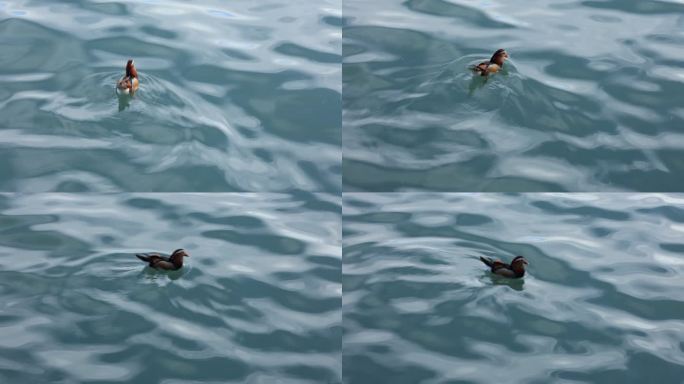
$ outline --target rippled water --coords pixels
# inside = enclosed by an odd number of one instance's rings
[[[341,107],[341,9],[340,0],[235,2],[215,1],[20,1],[0,1],[0,152],[0,191],[267,191],[302,190],[335,192],[341,189],[340,111]],[[142,85],[134,98],[118,98],[114,91],[116,80],[122,76],[127,58],[135,59]]]
[[[228,194],[128,194],[105,196],[57,194],[0,196],[0,383],[218,383],[235,382],[266,383],[339,382],[341,378],[341,281],[340,198],[332,195]],[[161,273],[149,270],[133,253],[152,251],[168,252],[183,246],[191,255],[179,272]]]
[[[684,138],[680,127],[684,125],[684,49],[684,3],[675,0],[531,1],[523,3],[497,0],[380,0],[376,1],[346,0],[343,5],[345,22],[344,37],[343,103],[344,189],[351,191],[380,191],[422,189],[452,191],[684,191]],[[486,81],[472,76],[467,66],[489,58],[497,48],[506,48],[511,56],[503,72]]]
[[[684,257],[684,195],[578,194],[539,194],[517,195],[479,194],[443,195],[410,193],[402,194],[346,194],[344,198],[343,256],[344,370],[345,383],[681,383],[684,376]],[[477,257],[488,256],[509,260],[521,253],[531,262],[523,281],[493,278]]]

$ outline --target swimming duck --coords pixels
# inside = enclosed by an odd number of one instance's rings
[[[525,267],[528,263],[523,256],[517,256],[512,260],[511,264],[507,264],[499,260],[495,260],[490,258],[486,258],[481,256],[480,259],[483,263],[490,267],[491,272],[498,275],[511,278],[522,278],[525,274]]]
[[[138,89],[139,83],[138,75],[132,59],[127,62],[125,75],[118,81],[117,86],[117,90],[125,94],[133,94]]]
[[[492,56],[490,60],[486,62],[483,62],[472,68],[475,73],[479,73],[481,76],[486,76],[492,73],[498,72],[503,67],[505,60],[509,57],[507,53],[504,49],[498,49]]]
[[[158,253],[154,253],[136,254],[136,257],[143,261],[148,262],[150,267],[152,268],[164,270],[177,270],[183,267],[183,257],[189,257],[189,254],[183,249],[177,249],[169,256],[165,256]]]

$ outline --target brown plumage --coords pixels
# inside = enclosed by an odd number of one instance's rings
[[[148,263],[149,267],[164,270],[177,270],[183,267],[183,257],[189,257],[189,254],[183,249],[177,249],[169,257],[158,253],[135,254],[137,258]]]
[[[132,94],[137,90],[139,85],[139,81],[138,74],[132,59],[128,61],[125,70],[125,74],[117,83],[117,88],[124,93]]]
[[[509,57],[507,53],[504,49],[498,49],[492,56],[490,60],[485,62],[482,62],[476,66],[472,67],[473,71],[481,75],[482,76],[486,76],[492,73],[498,72],[503,66],[505,61]]]
[[[498,275],[511,278],[522,278],[525,274],[525,267],[528,263],[524,257],[520,256],[516,256],[509,265],[499,260],[495,260],[490,258],[480,257],[480,260],[485,264],[490,267],[491,272]]]
[[[126,76],[129,77],[138,77],[137,71],[133,63],[133,62],[132,58],[131,60],[128,60],[126,68]]]

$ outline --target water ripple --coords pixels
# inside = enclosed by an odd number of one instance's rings
[[[680,336],[684,329],[681,291],[684,265],[681,260],[684,202],[681,195],[579,194],[503,194],[349,193],[344,196],[344,377],[348,383],[387,382],[457,382],[461,383],[582,381],[595,383],[646,382],[657,376],[659,382],[679,383],[684,372]],[[495,279],[477,258],[487,256],[509,259],[520,253],[531,262],[524,280]]]
[[[0,326],[4,335],[0,344],[0,382],[166,382],[195,380],[205,382],[341,382],[341,301],[340,198],[332,195],[226,194],[150,194],[130,195],[44,194],[23,196],[0,195],[0,296]],[[182,246],[192,255],[180,271],[161,273],[147,268],[132,255],[137,252],[166,251]]]
[[[8,191],[276,191],[302,190],[335,192],[341,189],[340,109],[341,83],[341,28],[329,22],[342,14],[336,1],[325,1],[314,7],[304,2],[258,6],[233,4],[229,10],[224,3],[208,0],[200,3],[167,2],[73,3],[55,4],[37,1],[11,2],[0,13],[0,36],[5,36],[4,54],[0,61],[0,129],[7,133],[0,143],[5,154],[0,189]],[[141,77],[141,88],[134,97],[115,97],[114,86],[128,58],[134,58]]]
[[[344,3],[346,18],[343,53],[344,187],[349,191],[443,190],[448,191],[681,191],[682,163],[676,160],[684,148],[676,128],[682,121],[677,100],[681,99],[684,57],[677,47],[682,38],[682,5],[670,2],[641,2],[593,1],[562,3],[534,2],[524,7],[499,1],[386,0],[370,3],[352,0]],[[471,75],[468,67],[488,58],[496,48],[507,48],[511,57],[501,73],[486,80]]]

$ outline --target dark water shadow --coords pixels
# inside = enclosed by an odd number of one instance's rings
[[[488,271],[483,274],[480,279],[482,282],[487,281],[494,285],[500,285],[507,286],[514,290],[519,291],[524,291],[524,278],[516,278],[516,279],[500,276]]]
[[[145,266],[139,275],[149,281],[155,281],[166,277],[171,280],[178,280],[188,272],[188,268],[186,267],[173,271],[167,271],[159,270],[152,268],[148,266]]]
[[[479,76],[473,75],[468,87],[468,95],[471,96],[475,93],[474,92],[484,87],[486,84],[489,78],[488,76]]]

